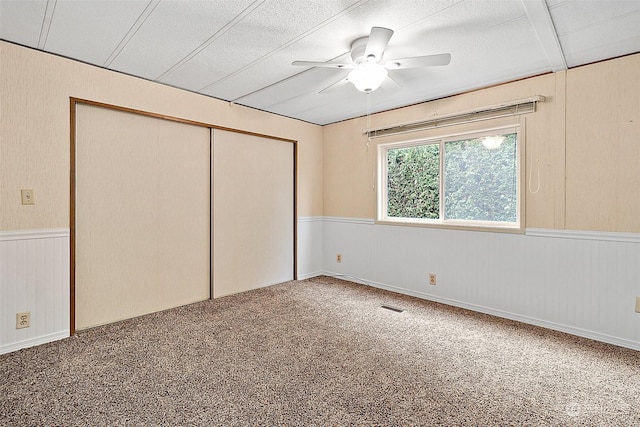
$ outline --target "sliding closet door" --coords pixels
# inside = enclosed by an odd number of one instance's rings
[[[294,203],[294,147],[292,143],[232,132],[214,130],[213,139],[213,257],[213,283],[214,297],[222,296],[287,281],[293,279]]]
[[[76,329],[82,329],[208,299],[210,294],[210,129],[108,109],[85,105],[76,105],[76,214],[75,247]]]

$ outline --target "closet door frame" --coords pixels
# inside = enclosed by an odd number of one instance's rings
[[[70,321],[70,335],[73,336],[76,332],[76,282],[75,278],[76,262],[76,149],[77,142],[76,137],[76,105],[83,105],[93,106],[165,120],[208,128],[211,136],[212,130],[216,129],[292,143],[293,147],[293,225],[293,240],[292,244],[293,254],[293,279],[297,281],[297,175],[298,141],[291,139],[270,135],[224,127],[202,122],[131,108],[79,98],[70,97],[70,225]],[[213,296],[213,267],[210,261],[209,283],[210,293],[210,300]],[[213,249],[213,234],[214,230],[210,228],[209,244],[210,256]],[[213,159],[210,155],[209,173],[211,183],[212,177]],[[210,154],[213,150],[211,138],[209,142]],[[210,198],[210,217],[212,213],[212,202]]]

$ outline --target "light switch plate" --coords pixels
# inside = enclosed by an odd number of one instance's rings
[[[640,313],[640,297],[636,297],[635,311],[636,313]]]
[[[22,189],[21,191],[21,195],[22,205],[35,205],[35,201],[34,190],[32,189]]]

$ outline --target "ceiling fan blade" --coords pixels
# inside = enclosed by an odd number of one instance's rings
[[[346,69],[351,68],[355,68],[354,64],[330,63],[325,62],[305,61],[294,61],[291,65],[298,66],[316,67],[333,68]]]
[[[348,78],[346,77],[335,82],[318,92],[320,94],[325,94],[330,92],[344,85],[349,82]]]
[[[393,30],[381,27],[372,27],[367,44],[365,50],[365,57],[368,58],[373,55],[375,57],[376,61],[380,61],[390,39],[393,34]]]
[[[451,55],[448,53],[444,54],[440,54],[403,58],[390,60],[385,63],[385,68],[392,70],[397,69],[418,68],[434,66],[441,66],[448,65],[451,60]]]

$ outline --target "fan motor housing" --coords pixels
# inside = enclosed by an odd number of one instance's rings
[[[366,48],[369,39],[368,35],[357,39],[352,42],[351,49],[351,57],[353,62],[357,64],[366,60],[365,54]],[[376,58],[376,62],[379,61],[379,58]]]

